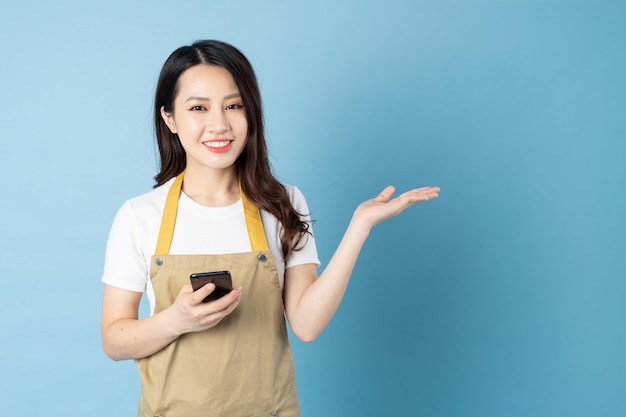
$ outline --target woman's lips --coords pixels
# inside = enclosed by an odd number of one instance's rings
[[[220,139],[216,140],[212,140],[203,142],[206,147],[213,152],[220,153],[227,152],[231,147],[233,140],[225,139]]]

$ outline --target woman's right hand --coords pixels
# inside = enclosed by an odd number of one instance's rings
[[[142,293],[120,289],[109,285],[105,285],[102,306],[102,320],[101,325],[103,349],[110,358],[116,360],[144,358],[158,352],[182,334],[210,329],[235,310],[241,299],[241,286],[235,289],[219,299],[208,303],[202,303],[203,299],[214,290],[214,284],[208,284],[194,292],[189,282],[181,289],[173,305],[158,313],[143,319],[138,319],[138,310]]]
[[[201,301],[215,290],[215,285],[211,283],[207,284],[195,291],[193,291],[190,283],[186,283],[181,289],[174,303],[167,309],[170,316],[171,322],[179,335],[192,332],[197,332],[209,329],[217,325],[223,319],[234,311],[241,301],[241,286],[234,288],[231,292],[216,300],[205,303]]]

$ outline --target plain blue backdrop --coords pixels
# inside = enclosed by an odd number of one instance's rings
[[[280,179],[303,189],[312,211],[321,262],[328,262],[357,204],[392,183],[401,190],[420,185],[440,185],[440,199],[416,207],[374,229],[363,251],[342,306],[325,332],[313,344],[293,343],[303,416],[625,416],[626,412],[626,10],[623,2],[482,0],[262,2],[162,1],[3,1],[0,5],[0,114],[2,142],[0,165],[4,178],[0,218],[1,253],[0,272],[0,393],[4,415],[129,416],[135,413],[140,381],[132,361],[112,362],[101,352],[99,328],[102,265],[107,234],[116,209],[128,198],[150,190],[157,166],[151,121],[151,101],[160,66],[173,49],[201,38],[215,38],[234,43],[249,57],[258,74],[264,100],[272,165]]]

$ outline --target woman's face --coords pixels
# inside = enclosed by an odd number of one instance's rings
[[[178,81],[178,93],[174,100],[174,111],[170,114],[161,108],[162,116],[171,131],[177,134],[186,153],[187,161],[187,169],[234,169],[234,164],[246,145],[248,125],[242,97],[230,72],[222,67],[202,64],[191,67],[182,73]]]

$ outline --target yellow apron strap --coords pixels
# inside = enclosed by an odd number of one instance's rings
[[[240,192],[245,214],[246,223],[252,251],[268,251],[268,245],[266,239],[259,209],[250,202],[241,189]]]
[[[180,196],[184,174],[184,170],[176,178],[169,190],[166,200],[156,247],[155,255],[165,255],[169,254],[177,215],[178,203]],[[268,246],[266,239],[259,209],[250,202],[241,190],[240,190],[249,238],[252,251],[268,251]]]
[[[161,225],[156,247],[155,255],[164,255],[169,254],[176,220],[178,205],[184,173],[184,171],[177,176],[169,191],[167,196],[163,213]]]

